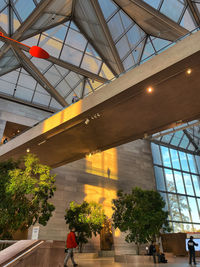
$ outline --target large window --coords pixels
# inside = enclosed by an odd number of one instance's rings
[[[200,157],[198,156],[154,143],[151,143],[157,189],[160,193],[164,199],[166,203],[166,208],[169,212],[169,221],[173,228],[174,232],[178,232],[183,231],[189,232],[200,231]]]

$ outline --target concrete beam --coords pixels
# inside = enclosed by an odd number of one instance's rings
[[[27,147],[34,153],[38,155],[42,162],[54,167],[85,157],[86,154],[93,152],[101,151],[144,137],[144,135],[150,135],[168,128],[174,128],[180,120],[184,123],[196,119],[200,117],[200,108],[199,104],[200,92],[199,88],[200,66],[200,31],[180,41],[175,45],[166,50],[145,63],[131,70],[82,100],[59,112],[21,135],[10,141],[5,145],[0,148],[0,161],[12,157],[18,157],[26,153]],[[153,92],[149,95],[145,89],[149,86],[153,86]],[[186,72],[187,68],[193,69],[189,76]]]

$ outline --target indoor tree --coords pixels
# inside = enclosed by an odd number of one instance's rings
[[[38,222],[39,224],[46,225],[48,220],[52,215],[53,210],[55,209],[54,205],[49,202],[49,198],[53,196],[56,189],[55,184],[55,175],[51,175],[49,166],[40,164],[39,159],[34,155],[29,153],[20,161],[9,160],[4,162],[0,162],[0,239],[11,239],[15,231],[20,230],[24,230]]]
[[[74,201],[70,203],[69,208],[66,209],[65,220],[66,220],[66,224],[69,224],[69,228],[74,227],[76,230],[78,236],[77,237],[79,244],[79,252],[83,252],[82,251],[83,244],[87,243],[89,238],[91,238],[93,233],[95,236],[100,233],[104,222],[106,217],[103,210],[102,205],[94,202],[89,203],[85,201],[84,200],[82,204],[79,204]]]
[[[113,199],[113,208],[114,212],[112,217],[113,221],[114,228],[118,228],[122,232],[126,232],[127,234],[125,240],[130,243],[133,242],[137,245],[137,254],[139,254],[139,246],[148,242],[154,239],[160,234],[161,229],[170,230],[167,219],[168,215],[168,212],[164,211],[165,203],[163,199],[157,191],[149,190],[142,190],[141,188],[135,187],[130,194],[122,192],[122,190],[117,192],[117,199]]]

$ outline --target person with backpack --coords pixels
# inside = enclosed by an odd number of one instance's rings
[[[74,266],[78,266],[78,265],[74,260],[73,249],[77,247],[78,245],[76,239],[75,233],[75,229],[73,226],[70,230],[70,232],[67,237],[66,244],[66,248],[67,248],[66,250],[67,254],[64,260],[64,267],[67,267],[67,263],[69,259],[70,257],[73,265]]]
[[[189,264],[192,264],[192,258],[195,266],[196,265],[195,252],[195,246],[198,246],[198,244],[193,241],[193,236],[190,236],[190,238],[187,244],[188,245],[189,255]]]

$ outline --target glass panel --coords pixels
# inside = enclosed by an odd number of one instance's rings
[[[193,222],[199,223],[200,219],[198,211],[196,202],[195,198],[189,197],[188,198],[189,203],[192,219]]]
[[[173,225],[174,233],[182,232],[184,227],[182,223],[177,223],[173,222]]]
[[[187,137],[185,136],[187,135],[184,135],[179,146],[185,149],[186,149],[189,143],[189,141]]]
[[[183,224],[184,230],[184,232],[193,232],[194,231],[193,224]]]
[[[188,199],[184,196],[180,196],[179,194],[178,198],[179,202],[180,213],[182,218],[182,221],[186,222],[190,222],[190,217],[188,205],[187,200]]]
[[[164,176],[163,172],[163,168],[162,168],[155,166],[154,167],[154,168],[156,180],[157,189],[159,190],[166,191],[165,186]]]
[[[185,190],[182,176],[182,173],[177,171],[174,171],[175,182],[176,184],[177,192],[181,194],[185,194]]]
[[[170,192],[176,192],[176,189],[174,183],[173,175],[172,171],[168,169],[164,169],[166,180],[167,191]]]
[[[75,65],[79,66],[82,56],[82,52],[79,52],[79,51],[65,45],[64,45],[61,56],[62,61],[63,60],[65,60]]]
[[[72,89],[69,85],[65,79],[63,80],[56,86],[56,90],[62,95],[60,96],[66,97],[66,96]]]
[[[122,19],[122,23],[124,27],[125,31],[129,26],[130,28],[130,25],[134,23],[122,10],[119,11],[120,15],[121,19]]]
[[[51,98],[49,95],[45,95],[37,92],[35,92],[34,97],[32,102],[34,103],[43,105],[48,106],[50,101],[50,97]]]
[[[157,51],[158,51],[164,47],[170,44],[172,42],[165,40],[159,38],[151,37],[151,39],[156,50]]]
[[[85,53],[81,66],[82,68],[87,70],[89,71],[97,74],[99,71],[101,65],[101,61],[96,58],[93,57],[86,54]]]
[[[168,194],[169,203],[170,211],[172,218],[172,220],[177,221],[182,221],[181,215],[179,210],[179,206],[177,196],[176,194]]]
[[[173,168],[178,169],[180,169],[180,164],[178,156],[178,152],[174,149],[170,149],[171,158],[172,160],[172,164]]]
[[[72,47],[80,50],[83,51],[85,50],[85,45],[86,47],[87,42],[83,35],[74,30],[70,29],[69,29],[65,43],[70,46]]]
[[[194,156],[190,154],[187,154],[189,164],[190,170],[190,171],[194,173],[198,173],[197,170],[195,162]]]
[[[181,0],[164,0],[164,1],[161,7],[160,12],[161,12],[176,22],[178,21],[183,10],[184,6],[183,1],[185,0],[179,1]]]
[[[135,65],[135,63],[136,63],[132,54],[131,54],[127,57],[126,58],[123,62],[123,65],[126,71]]]
[[[200,156],[195,155],[196,162],[198,170],[199,175],[200,173]]]
[[[186,154],[184,152],[180,152],[179,150],[179,155],[181,163],[182,170],[187,171],[189,171],[188,163],[187,161]]]
[[[62,79],[62,77],[56,69],[55,66],[52,66],[44,75],[50,83],[54,86]]]
[[[106,19],[117,10],[117,7],[112,1],[108,0],[98,0],[99,3],[103,12],[103,14],[105,18]]]
[[[145,34],[136,24],[127,32],[128,41],[129,39],[129,44],[131,48],[132,49],[136,47],[140,41],[141,40],[144,38]]]
[[[168,202],[166,193],[160,192],[160,194],[165,202],[166,205],[165,206],[164,210],[167,211],[168,211]]]
[[[192,183],[190,174],[186,174],[184,173],[183,175],[185,183],[186,191],[188,195],[194,195],[194,192]]]
[[[44,49],[51,55],[55,57],[58,57],[60,54],[60,50],[61,52],[62,46],[63,46],[61,42],[54,40],[56,39],[50,38],[48,37],[43,34],[42,33],[39,45]]]
[[[123,59],[130,49],[128,41],[126,35],[122,37],[116,45],[116,47],[118,51],[120,58]]]
[[[161,137],[161,141],[165,143],[169,143],[172,137],[172,136],[170,133],[169,135],[165,135]]]
[[[34,91],[30,90],[20,86],[17,86],[15,93],[15,97],[21,99],[28,101],[31,101]]]
[[[196,195],[197,196],[199,196],[200,198],[200,177],[195,175],[192,175],[192,178],[193,182]]]
[[[35,8],[36,7],[33,1],[32,0],[26,1],[28,0],[16,0],[18,1],[13,1],[15,5],[15,7],[20,16],[23,22],[26,19]]]
[[[1,10],[7,5],[7,1],[5,0],[1,0],[0,3],[0,10]]]
[[[61,42],[63,42],[66,34],[66,32],[68,28],[69,27],[67,27],[62,24],[62,25],[57,26],[52,28],[52,29],[46,31],[43,33],[49,37],[55,38],[57,40]]]
[[[5,8],[0,14],[0,27],[2,27],[4,31],[6,31],[8,34],[8,8]]]
[[[158,145],[153,143],[151,143],[151,147],[152,151],[153,159],[154,164],[157,164],[162,165],[161,161],[160,150]]]
[[[177,145],[179,144],[181,139],[183,135],[183,132],[181,131],[177,131],[179,132],[175,132],[174,136],[171,141],[171,144],[175,146],[179,146]]]
[[[150,5],[154,8],[157,9],[159,6],[160,0],[142,0],[145,2],[149,5]]]
[[[111,33],[112,37],[114,41],[115,42],[118,38],[124,31],[124,30],[121,20],[119,13],[119,12],[115,14],[108,23],[108,26]],[[117,24],[117,28],[116,26]]]
[[[143,54],[142,59],[143,60],[148,57],[154,54],[155,52],[154,48],[153,47],[149,38],[148,39],[145,46]]]
[[[169,167],[171,167],[170,156],[169,155],[169,151],[167,147],[161,146],[160,149],[161,147],[161,152],[163,161],[163,165]]]
[[[196,28],[195,22],[193,18],[189,7],[188,7],[185,12],[183,17],[180,23],[180,25],[190,31],[191,31]]]

